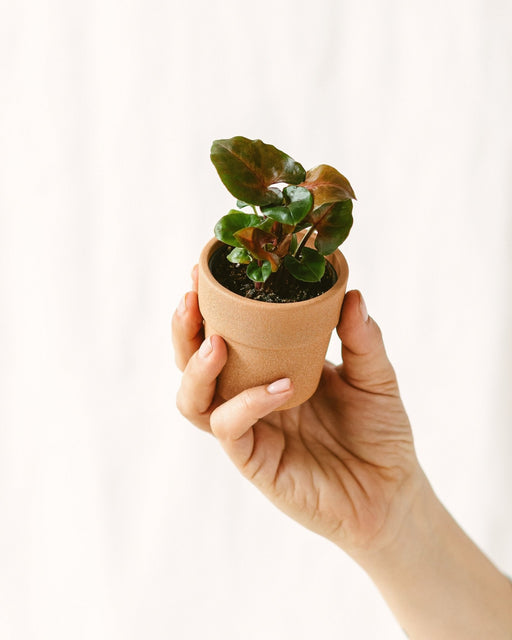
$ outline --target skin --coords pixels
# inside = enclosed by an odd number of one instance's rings
[[[369,574],[412,639],[512,639],[512,586],[462,531],[437,499],[417,460],[410,424],[402,403],[394,370],[386,355],[380,329],[367,312],[362,295],[357,290],[346,293],[337,333],[341,340],[342,364],[336,366],[326,361],[318,390],[307,403],[285,411],[275,411],[293,394],[293,382],[286,379],[249,390],[226,402],[216,394],[216,379],[227,360],[227,348],[221,337],[213,336],[205,342],[197,298],[197,275],[194,269],[192,290],[185,295],[172,319],[176,364],[184,372],[177,396],[178,409],[192,424],[214,435],[243,476],[256,485],[278,508],[306,527],[325,537],[345,551]]]

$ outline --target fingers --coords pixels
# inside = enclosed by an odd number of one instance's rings
[[[203,429],[210,431],[209,421],[216,390],[216,379],[225,364],[227,357],[227,349],[223,340],[218,336],[211,336],[204,341],[198,350],[190,359],[185,369],[181,384],[176,399],[178,409],[190,422]]]
[[[180,301],[172,319],[172,337],[176,363],[179,369],[183,371],[187,363],[193,354],[199,347],[204,337],[203,324],[203,320],[199,310],[197,294],[198,288],[198,267],[196,264],[191,272],[192,284],[192,292],[187,293]]]
[[[176,365],[183,371],[191,357],[199,348],[203,340],[203,320],[199,310],[197,295],[197,291],[190,291],[181,300],[172,318],[172,337],[174,348]]]
[[[193,268],[191,274],[193,291],[197,292],[198,290],[198,265],[196,264]]]
[[[252,388],[245,391],[224,403],[214,410],[210,417],[210,424],[213,434],[217,437],[232,460],[239,467],[243,467],[251,457],[254,449],[254,433],[252,428],[258,421],[277,409],[289,400],[293,392],[293,387],[291,382],[287,377],[269,385]]]
[[[342,343],[342,354],[343,364],[338,369],[343,378],[353,386],[370,392],[394,395],[398,395],[398,388],[394,371],[387,357],[380,329],[376,323],[368,314],[362,294],[356,289],[346,294],[343,304],[340,321],[337,331]]]

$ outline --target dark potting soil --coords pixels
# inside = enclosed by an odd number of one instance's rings
[[[246,265],[239,265],[229,262],[226,257],[232,248],[226,245],[217,250],[210,260],[210,270],[217,281],[232,292],[247,298],[274,303],[284,303],[304,301],[318,296],[329,290],[334,284],[337,278],[336,273],[331,264],[327,261],[324,275],[320,282],[304,282],[296,280],[285,269],[281,269],[269,277],[266,282],[262,284],[262,288],[257,290],[254,282],[247,277],[246,270]]]

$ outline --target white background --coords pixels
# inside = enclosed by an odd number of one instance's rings
[[[370,313],[380,323],[414,429],[419,457],[440,497],[471,536],[504,571],[512,573],[511,453],[512,309],[512,4],[505,0],[402,1],[354,0],[217,1],[99,0],[89,2],[0,0],[0,638],[4,639],[212,640],[401,639],[403,634],[369,579],[340,550],[284,517],[235,472],[214,439],[188,425],[173,406],[179,380],[170,343],[170,315],[189,283],[189,273],[216,220],[233,205],[208,159],[212,139],[242,135],[276,144],[307,167],[329,162],[349,177],[358,197],[353,231],[343,248],[351,268],[350,287],[363,290]],[[331,357],[338,360],[338,345],[333,342]]]

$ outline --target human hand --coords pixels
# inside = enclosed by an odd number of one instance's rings
[[[216,379],[227,359],[227,347],[219,335],[204,343],[203,324],[197,301],[197,280],[194,276],[194,290],[188,293],[173,316],[173,337],[177,364],[184,372],[177,398],[178,408],[193,424],[214,434],[243,475],[253,482],[275,505],[303,525],[329,539],[350,554],[370,576],[411,638],[418,640],[435,638],[468,639],[487,637],[509,639],[512,622],[510,583],[472,542],[444,508],[430,486],[416,458],[410,426],[400,398],[395,374],[388,360],[378,326],[368,315],[360,292],[351,291],[346,294],[337,331],[342,341],[342,365],[335,366],[326,361],[319,387],[311,399],[297,408],[275,412],[293,393],[286,380],[251,389],[226,402],[216,394]]]
[[[312,398],[301,406],[278,412],[274,411],[288,399],[292,392],[287,380],[247,390],[227,402],[216,395],[216,379],[227,359],[226,343],[217,335],[203,342],[203,324],[197,301],[197,280],[194,276],[194,289],[185,296],[173,317],[173,338],[177,364],[184,373],[177,397],[178,410],[195,425],[214,434],[242,474],[252,482],[281,510],[308,528],[328,538],[353,555],[376,550],[392,542],[424,477],[416,459],[410,425],[401,401],[394,371],[387,358],[378,326],[368,315],[361,294],[355,290],[346,294],[337,331],[342,341],[343,364],[338,366],[326,362],[318,389]]]

